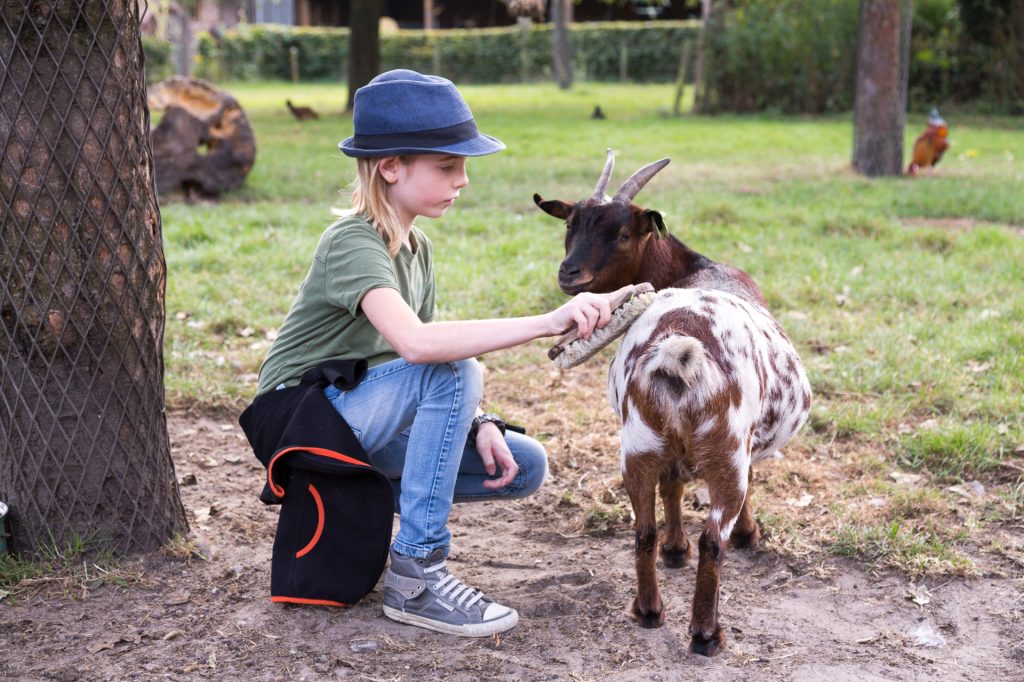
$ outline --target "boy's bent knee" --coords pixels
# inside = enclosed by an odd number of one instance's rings
[[[515,486],[513,496],[517,498],[527,497],[538,491],[546,478],[547,470],[547,454],[544,448],[538,441],[526,436],[519,436],[514,443],[509,442],[513,449],[513,455],[520,468],[520,473],[514,482]]]

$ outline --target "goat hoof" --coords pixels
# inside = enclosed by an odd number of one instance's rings
[[[661,605],[655,610],[645,612],[638,605],[634,598],[630,611],[630,615],[639,626],[646,628],[655,628],[660,627],[664,624],[665,618],[664,610]]]
[[[734,531],[731,536],[731,543],[734,548],[740,549],[755,548],[760,544],[761,536],[761,532],[759,526],[755,525],[754,529],[750,532],[745,533]]]
[[[698,633],[692,634],[691,638],[690,653],[708,657],[712,657],[721,652],[724,647],[725,641],[724,632],[717,626],[711,637],[707,638]]]
[[[692,546],[688,543],[684,549],[669,548],[663,545],[660,551],[664,567],[669,568],[680,568],[685,566],[691,558],[691,552]]]

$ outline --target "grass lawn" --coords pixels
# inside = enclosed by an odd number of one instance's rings
[[[535,209],[531,197],[578,199],[591,193],[608,146],[617,151],[616,183],[642,164],[668,155],[673,161],[638,197],[640,204],[662,211],[671,232],[705,255],[733,263],[753,275],[804,357],[815,393],[811,422],[795,444],[798,466],[761,474],[767,481],[759,515],[780,548],[850,555],[914,571],[973,571],[975,548],[1000,552],[999,539],[975,529],[1021,522],[1024,488],[1021,446],[1024,436],[1024,129],[1019,119],[972,117],[950,120],[953,146],[932,178],[865,180],[850,171],[851,118],[668,117],[673,87],[584,84],[566,93],[548,85],[464,87],[481,129],[507,142],[509,151],[469,162],[471,183],[447,217],[421,223],[434,242],[441,318],[451,319],[536,313],[565,300],[554,282],[562,251],[562,225]],[[166,197],[162,206],[168,273],[166,351],[168,403],[177,408],[239,410],[252,395],[260,363],[309,265],[312,249],[353,176],[355,165],[335,148],[351,131],[343,85],[236,84],[226,86],[247,111],[257,136],[257,161],[243,188],[214,203],[188,204]],[[513,375],[551,369],[536,346],[487,359]],[[801,477],[827,482],[807,515],[804,504],[768,500],[774,494],[799,493]],[[284,108],[286,97],[320,111],[319,121],[300,124]],[[923,114],[908,120],[907,150],[925,123]],[[611,416],[599,381],[591,398],[605,419]],[[980,498],[961,485],[976,478],[987,488]],[[597,103],[609,118],[588,118]]]

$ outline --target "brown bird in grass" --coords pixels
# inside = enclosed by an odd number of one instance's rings
[[[948,138],[948,125],[941,117],[937,109],[932,109],[926,130],[917,139],[913,148],[912,159],[907,171],[909,175],[913,176],[923,169],[933,169],[939,162],[950,145]]]
[[[319,119],[319,115],[311,107],[301,106],[297,107],[293,105],[290,99],[285,101],[289,110],[296,119],[300,121]]]

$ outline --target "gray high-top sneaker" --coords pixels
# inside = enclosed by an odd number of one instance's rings
[[[427,559],[405,556],[392,549],[390,553],[391,563],[385,575],[384,588],[384,614],[393,620],[445,633],[470,637],[484,637],[510,629],[518,623],[518,612],[485,597],[483,593],[464,584],[448,572],[442,551],[436,548]]]

